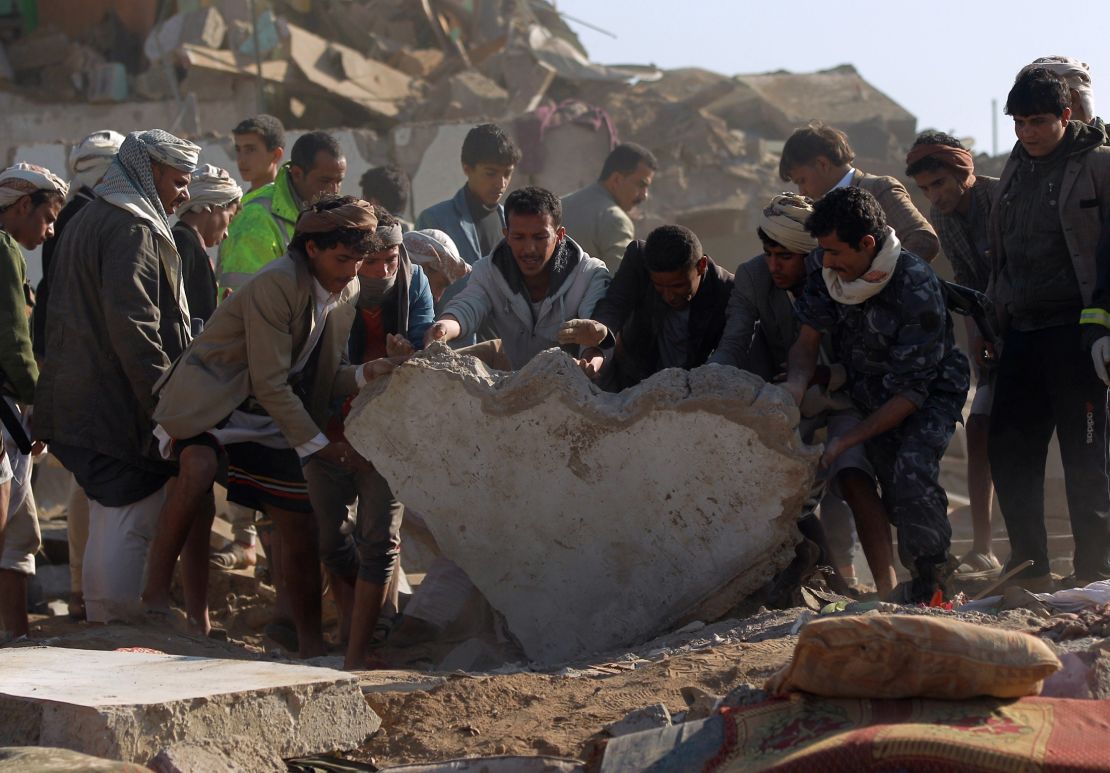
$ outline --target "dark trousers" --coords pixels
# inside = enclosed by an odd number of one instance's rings
[[[990,427],[989,454],[993,479],[1012,548],[1008,568],[1031,558],[1034,562],[1028,576],[1046,575],[1050,570],[1044,508],[1045,459],[1053,431],[1057,432],[1061,449],[1069,514],[1075,542],[1074,564],[1077,578],[1094,580],[1109,572],[1107,514],[1110,504],[1105,463],[1107,444],[1105,430],[1107,389],[1096,377],[1088,354],[1083,347],[1078,323],[1029,332],[1011,331],[1006,335],[998,368]]]
[[[951,529],[947,514],[948,502],[946,492],[939,482],[940,463],[954,431],[956,420],[950,410],[942,408],[930,398],[923,407],[906,418],[901,425],[866,442],[867,457],[873,468],[881,489],[881,498],[890,520],[897,530],[900,557],[907,568],[915,567],[919,561],[934,565],[944,563],[949,553],[951,538]]]

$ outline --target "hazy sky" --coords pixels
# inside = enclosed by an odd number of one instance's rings
[[[991,99],[998,99],[998,142],[1001,153],[1013,145],[1012,121],[1000,111],[1017,70],[1032,59],[1049,54],[1070,54],[1090,64],[1098,114],[1110,121],[1110,5],[1108,1],[1053,3],[1027,0],[912,3],[899,0],[753,2],[746,0],[555,0],[559,10],[617,34],[616,40],[572,23],[593,60],[604,63],[651,63],[664,68],[696,66],[730,75],[782,70],[809,72],[851,62],[865,79],[916,115],[919,129],[934,128],[973,138],[979,151],[991,151]]]

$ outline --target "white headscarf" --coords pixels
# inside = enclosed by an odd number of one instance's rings
[[[225,207],[242,197],[242,190],[226,170],[209,164],[198,167],[193,173],[189,186],[189,200],[176,211],[179,216],[187,212],[204,209],[214,206]]]
[[[110,130],[99,130],[88,135],[70,151],[69,168],[71,178],[81,187],[93,188],[105,174],[116,155],[124,139],[123,134]]]
[[[23,197],[40,190],[56,192],[64,197],[68,192],[68,185],[59,177],[45,167],[20,162],[0,172],[0,210],[7,208]]]
[[[412,263],[428,267],[445,275],[449,282],[454,282],[468,274],[472,268],[461,257],[451,237],[444,232],[436,229],[406,232],[403,236],[403,243]]]
[[[793,193],[782,193],[773,197],[770,203],[761,212],[759,227],[764,233],[778,244],[796,254],[805,255],[817,248],[817,240],[808,231],[805,226],[806,221],[813,212],[813,203],[809,198]]]
[[[1089,65],[1073,57],[1061,55],[1052,55],[1038,58],[1022,69],[1018,77],[1034,67],[1043,67],[1055,73],[1065,80],[1069,89],[1076,92],[1089,121],[1096,117],[1093,93],[1093,89]]]

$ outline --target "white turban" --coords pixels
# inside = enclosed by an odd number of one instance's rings
[[[0,172],[0,210],[7,208],[23,197],[40,190],[55,192],[64,197],[68,192],[68,185],[59,177],[44,167],[20,162]]]
[[[104,175],[118,151],[124,139],[123,134],[110,130],[102,130],[91,133],[71,150],[69,158],[69,167],[71,178],[77,182],[79,186],[93,188]]]
[[[227,171],[206,163],[194,171],[188,188],[190,199],[177,209],[178,216],[190,211],[205,209],[211,206],[224,207],[241,198],[242,191],[238,184],[233,180]]]
[[[1086,114],[1086,120],[1093,120],[1096,116],[1093,95],[1093,89],[1089,65],[1075,58],[1062,55],[1052,55],[1038,58],[1022,69],[1018,77],[1033,68],[1038,67],[1046,68],[1061,77],[1067,84],[1069,89],[1076,92]]]
[[[806,197],[792,193],[782,193],[773,197],[769,204],[761,212],[759,227],[766,235],[778,244],[796,254],[807,254],[817,248],[817,240],[808,231],[805,226],[806,221],[813,212],[812,201]]]
[[[407,232],[403,236],[403,244],[412,262],[444,274],[450,282],[454,282],[468,274],[471,268],[461,257],[451,237],[442,231],[434,229]]]

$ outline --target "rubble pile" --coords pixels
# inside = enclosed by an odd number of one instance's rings
[[[414,178],[414,212],[451,194],[458,185],[458,136],[443,137],[444,158],[429,156],[437,130],[489,120],[511,128],[525,154],[513,186],[542,185],[562,195],[595,179],[606,152],[618,141],[635,141],[651,149],[661,161],[650,199],[642,206],[636,231],[641,236],[666,221],[694,228],[708,251],[729,268],[758,251],[753,214],[768,194],[780,189],[776,155],[791,130],[819,117],[846,129],[868,171],[894,173],[914,135],[915,117],[865,81],[849,64],[814,74],[775,73],[731,76],[695,69],[663,71],[651,65],[603,65],[592,62],[570,25],[547,0],[425,0],[403,3],[380,0],[179,0],[175,2],[90,0],[74,12],[58,0],[41,0],[35,27],[25,18],[0,27],[0,103],[8,107],[2,133],[7,154],[47,138],[73,142],[104,124],[158,120],[185,136],[226,135],[238,119],[254,112],[271,112],[292,129],[352,127],[364,165],[349,157],[349,178],[357,185],[359,167],[394,162],[417,179],[426,160],[451,182],[431,185]],[[85,106],[60,112],[52,123],[41,102]],[[230,165],[217,154],[202,161]],[[110,107],[136,107],[128,113],[110,112]],[[8,105],[3,90],[22,101]]]

